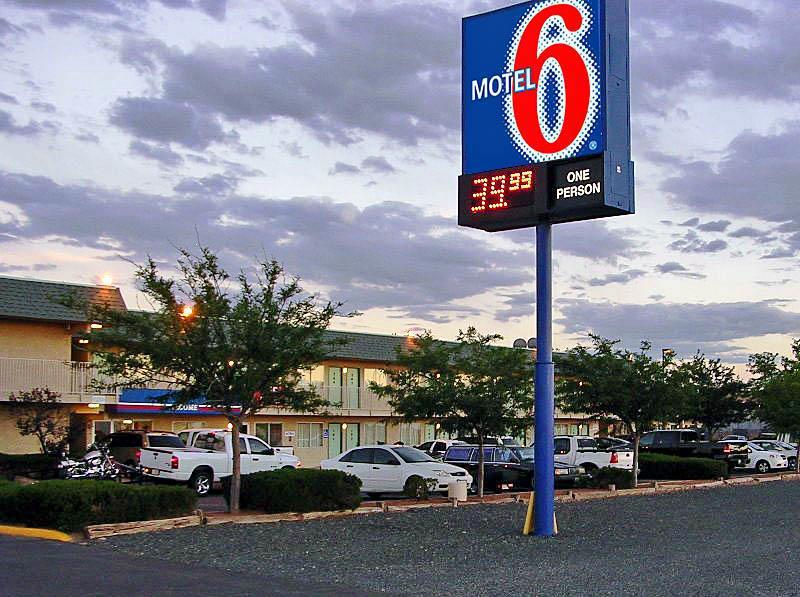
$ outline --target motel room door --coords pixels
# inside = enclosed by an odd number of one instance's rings
[[[330,423],[328,426],[328,458],[332,458],[338,456],[342,451],[342,437],[341,424],[337,423]]]

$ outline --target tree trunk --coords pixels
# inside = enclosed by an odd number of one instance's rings
[[[634,446],[633,471],[633,486],[635,489],[638,485],[639,457],[639,445],[641,436],[641,432],[638,431],[634,433]]]
[[[478,437],[478,447],[479,451],[478,458],[478,496],[483,499],[484,493],[484,467],[485,461],[483,448],[484,444],[483,436],[479,434]]]
[[[239,440],[240,434],[240,422],[238,417],[229,417],[229,421],[232,425],[232,477],[230,489],[230,495],[229,512],[234,513],[239,513],[241,478],[241,452]]]

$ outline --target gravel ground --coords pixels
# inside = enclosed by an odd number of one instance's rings
[[[768,484],[652,496],[643,496],[556,505],[560,534],[554,540],[520,536],[526,508],[521,504],[436,508],[409,512],[297,523],[225,525],[119,537],[106,541],[106,547],[124,552],[316,583],[333,582],[356,588],[402,594],[451,595],[758,595],[800,595],[800,573],[792,555],[800,548],[800,482],[777,482]]]

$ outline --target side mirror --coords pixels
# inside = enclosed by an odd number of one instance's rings
[[[275,453],[275,452],[274,448],[269,447],[271,448],[267,448],[266,453],[265,451],[266,455],[274,455]]]

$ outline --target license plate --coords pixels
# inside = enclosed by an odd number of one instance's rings
[[[150,472],[152,476],[158,476],[160,475],[160,471],[158,470],[151,470]]]

